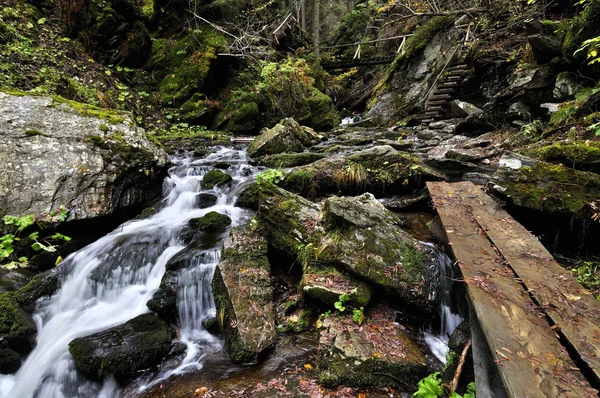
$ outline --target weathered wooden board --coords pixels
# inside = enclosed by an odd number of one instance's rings
[[[471,184],[461,184],[464,204],[471,207],[475,218],[531,294],[542,307],[544,311],[557,326],[556,330],[560,332],[577,351],[582,359],[600,381],[600,302],[587,290],[580,285],[572,274],[557,263],[552,256],[537,239],[477,187]]]
[[[463,203],[463,196],[475,194],[464,190],[470,187],[464,184],[431,183],[427,184],[433,200],[447,233],[450,244],[466,281],[471,302],[483,330],[509,397],[519,398],[530,397],[589,397],[597,395],[597,391],[592,388],[575,365],[556,337],[546,320],[544,314],[540,312],[520,283],[515,278],[513,271],[491,243],[473,216],[471,207]]]

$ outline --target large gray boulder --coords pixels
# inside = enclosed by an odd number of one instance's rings
[[[221,260],[215,272],[213,280],[213,290],[217,311],[217,319],[224,336],[225,346],[233,362],[238,363],[256,363],[260,353],[274,344],[277,337],[275,325],[275,315],[273,303],[273,293],[270,278],[270,268],[267,256],[267,243],[264,237],[246,226],[232,229],[229,238],[224,242]]]
[[[148,140],[143,129],[136,127],[128,114],[92,107],[57,97],[37,96],[19,96],[0,93],[0,217],[7,214],[16,215],[34,214],[41,219],[48,219],[63,209],[68,212],[68,220],[88,219],[112,214],[122,208],[141,205],[160,195],[162,173],[168,161],[167,153]]]
[[[555,82],[555,78],[554,71],[548,66],[542,66],[540,67],[524,70],[518,72],[511,78],[510,85],[510,90],[514,91],[540,89],[553,86]]]

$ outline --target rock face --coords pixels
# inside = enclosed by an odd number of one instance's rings
[[[459,36],[458,30],[447,29],[454,21],[454,17],[434,17],[422,25],[406,43],[406,50],[395,60],[390,69],[390,73],[378,90],[376,90],[370,104],[370,108],[364,117],[376,119],[381,124],[386,124],[392,120],[398,120],[405,116],[423,103],[430,88],[440,71],[453,53],[445,50],[453,47]]]
[[[409,385],[414,384],[428,373],[427,361],[417,345],[405,331],[403,327],[395,323],[395,314],[393,310],[379,306],[368,311],[363,324],[359,325],[349,316],[338,314],[324,318],[319,332],[319,343],[317,364],[319,381],[325,386],[329,387],[341,384],[352,386],[392,386],[401,387],[395,380],[401,380]]]
[[[345,294],[348,298],[348,304],[358,307],[363,307],[368,304],[371,298],[373,291],[370,285],[332,267],[324,267],[309,263],[303,268],[303,276],[300,285],[303,295],[307,296],[326,304],[332,305],[339,300],[340,295]]]
[[[114,376],[118,379],[124,379],[130,377],[136,372],[158,364],[163,357],[167,354],[171,343],[171,337],[165,324],[153,315],[143,314],[119,326],[86,337],[78,338],[69,343],[69,350],[78,369],[87,376],[96,379],[101,379],[108,376]]]
[[[550,67],[545,66],[543,67],[539,67],[518,72],[511,80],[510,89],[513,91],[538,89],[553,86],[555,82],[554,73]]]
[[[122,208],[141,205],[159,196],[162,182],[162,172],[168,161],[166,153],[148,140],[143,130],[133,126],[130,117],[68,101],[46,97],[17,96],[0,93],[0,214],[22,215],[32,213],[41,218],[49,216],[66,208],[69,220],[88,219],[111,214]]]
[[[261,352],[273,345],[276,339],[275,316],[273,304],[273,294],[270,278],[270,268],[267,257],[267,242],[262,236],[246,227],[233,228],[229,237],[224,243],[221,260],[215,272],[213,282],[213,292],[217,309],[217,319],[224,336],[225,346],[234,363],[256,363]]]
[[[286,118],[272,128],[261,133],[248,147],[248,155],[253,158],[287,152],[299,152],[303,151],[305,147],[309,147],[320,142],[319,136],[309,128],[300,126],[293,118]]]

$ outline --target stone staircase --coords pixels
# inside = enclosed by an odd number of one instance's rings
[[[438,81],[435,88],[426,101],[425,112],[421,121],[422,124],[427,124],[439,120],[443,117],[444,111],[448,104],[454,100],[461,82],[465,79],[470,70],[468,65],[460,61],[455,61],[455,63],[448,67],[443,74],[443,78]]]

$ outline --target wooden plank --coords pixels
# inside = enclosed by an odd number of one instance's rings
[[[572,274],[557,263],[552,256],[536,238],[476,186],[463,184],[462,190],[467,195],[463,202],[472,208],[474,217],[509,263],[514,271],[523,282],[552,321],[558,326],[557,330],[566,338],[594,374],[600,381],[600,304],[587,289],[583,288]]]
[[[512,270],[507,266],[503,257],[496,251],[472,215],[470,207],[465,205],[461,199],[463,186],[444,183],[428,182],[427,186],[447,233],[449,241],[467,284],[467,290],[476,315],[481,325],[508,395],[515,398],[556,397],[588,397],[597,395],[597,391],[590,386],[563,348],[545,319],[545,315],[538,310],[520,284],[515,279]]]

